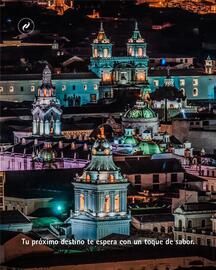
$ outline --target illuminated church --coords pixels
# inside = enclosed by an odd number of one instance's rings
[[[71,223],[72,235],[77,239],[91,239],[93,240],[100,239],[106,236],[114,233],[126,235],[130,235],[130,215],[127,211],[127,188],[129,184],[126,178],[121,173],[119,168],[114,164],[112,153],[112,147],[105,137],[103,128],[101,128],[101,132],[94,144],[92,148],[92,159],[90,163],[84,171],[81,177],[77,176],[74,183],[73,182],[75,195],[74,198],[75,210],[67,222]]]
[[[144,91],[148,86],[148,77],[147,73],[148,67],[148,57],[146,54],[146,49],[147,45],[144,39],[141,35],[136,21],[134,30],[131,37],[127,40],[127,55],[122,57],[114,56],[112,51],[113,45],[110,40],[106,35],[102,22],[96,39],[93,40],[92,47],[92,56],[90,59],[90,64],[89,69],[93,72],[101,79],[101,88],[100,90],[101,98],[112,98],[115,90],[119,91],[127,89],[130,90]]]
[[[55,88],[52,84],[51,79],[51,71],[47,65],[43,71],[42,84],[38,90],[38,95],[36,99],[33,104],[32,114],[33,120],[32,135],[35,136],[61,136],[61,119],[62,111],[60,107],[60,101],[56,97]]]

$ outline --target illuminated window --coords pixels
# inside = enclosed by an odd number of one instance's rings
[[[97,90],[98,89],[98,85],[96,84],[94,84],[94,90]]]
[[[110,73],[106,72],[104,73],[103,74],[103,81],[110,81],[111,80],[111,76]]]
[[[193,96],[198,96],[198,90],[199,89],[195,88],[193,90]]]
[[[105,58],[109,57],[109,51],[106,47],[104,50],[104,56]]]
[[[3,86],[0,86],[0,92],[3,92]]]
[[[105,196],[104,208],[104,212],[108,213],[109,211],[110,213],[110,196],[108,195]]]
[[[85,199],[83,194],[81,194],[80,197],[80,211],[84,211],[84,209]]]
[[[129,56],[133,56],[133,51],[132,47],[129,47],[128,52]]]
[[[185,86],[185,80],[184,79],[180,79],[180,86]]]
[[[138,57],[142,57],[143,55],[143,49],[142,48],[138,48],[138,49],[137,53]]]
[[[66,89],[66,85],[62,85],[62,91],[65,91]]]
[[[193,79],[193,86],[198,86],[198,79]]]
[[[97,99],[96,94],[90,94],[90,102],[92,103],[96,103]]]
[[[145,81],[145,72],[138,72],[137,75],[137,80],[140,81]]]
[[[14,92],[14,86],[10,86],[9,91],[9,92],[13,93],[11,92]]]
[[[120,210],[120,202],[119,195],[116,195],[115,198],[115,212],[119,212]]]
[[[33,86],[35,85],[31,86],[31,92],[34,92],[35,90],[35,86]]]
[[[87,87],[86,83],[83,87],[83,88],[86,92],[87,89]]]
[[[98,50],[96,49],[94,49],[93,57],[97,58],[98,56]]]
[[[154,86],[157,87],[159,86],[159,81],[158,80],[154,80],[153,83]]]

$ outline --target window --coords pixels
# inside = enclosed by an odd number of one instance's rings
[[[143,55],[143,49],[142,48],[138,48],[138,53],[137,51],[138,57],[142,57]]]
[[[182,240],[182,235],[178,235],[178,240]]]
[[[154,87],[158,87],[159,85],[159,81],[158,80],[154,80],[153,83]]]
[[[119,207],[120,203],[119,195],[116,195],[115,198],[115,212],[119,212],[120,210],[120,205]]]
[[[188,228],[191,229],[192,227],[192,221],[190,220],[188,220]]]
[[[184,88],[180,88],[180,92],[181,90],[184,96],[185,94],[185,89]]]
[[[104,50],[104,56],[105,58],[109,57],[109,51],[106,47]]]
[[[193,86],[198,86],[198,79],[193,79]]]
[[[31,87],[31,92],[34,92],[35,90],[35,86],[33,84]]]
[[[108,195],[105,196],[104,207],[104,212],[108,213],[109,211],[110,213],[110,196]]]
[[[24,87],[22,85],[20,88],[21,93],[22,92],[24,91]]]
[[[90,94],[90,102],[92,103],[96,103],[97,99],[96,94]]]
[[[135,184],[141,184],[141,175],[135,175]]]
[[[201,245],[201,238],[197,238],[197,245]]]
[[[96,84],[94,84],[94,90],[97,90],[98,89],[98,85]]]
[[[182,229],[182,220],[179,220],[178,223],[178,227],[181,231]]]
[[[193,96],[198,96],[198,90],[199,89],[195,88],[193,90]]]
[[[153,183],[159,183],[159,175],[157,174],[153,174]]]
[[[185,86],[185,80],[184,79],[180,79],[179,83],[180,81],[180,86]]]
[[[211,239],[207,239],[207,246],[211,246]]]
[[[205,220],[202,220],[201,223],[202,228],[206,227],[205,226]]]
[[[76,90],[76,86],[74,84],[72,87],[72,90]]]
[[[177,173],[173,173],[172,175],[171,173],[171,183],[176,183],[177,181]]]
[[[165,233],[165,227],[163,225],[161,228],[161,233]]]
[[[189,236],[188,235],[187,240],[191,240],[191,236]]]
[[[87,89],[87,87],[86,83],[83,87],[83,88],[86,92]]]
[[[3,92],[3,86],[0,86],[0,92]]]
[[[156,227],[154,227],[153,230],[153,232],[158,232],[158,228]]]
[[[14,92],[14,86],[10,86],[9,91],[9,92],[13,93],[11,92]]]
[[[84,211],[84,207],[85,199],[83,194],[81,194],[80,197],[80,211]]]
[[[65,91],[66,89],[66,85],[62,85],[62,91]]]

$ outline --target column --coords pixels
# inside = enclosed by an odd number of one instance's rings
[[[125,191],[121,191],[120,194],[120,212],[126,212],[127,210],[127,192]]]
[[[84,194],[84,210],[87,211],[88,209],[88,191],[85,191]]]
[[[33,120],[33,126],[32,133],[35,134],[37,133],[37,125],[36,120]]]
[[[74,200],[74,208],[75,212],[79,212],[80,206],[80,191],[76,190],[74,190],[74,195],[75,193]]]
[[[47,119],[45,122],[45,135],[49,135],[50,133],[50,125]]]
[[[40,120],[40,135],[43,135],[44,133],[44,124],[43,120]]]
[[[54,134],[57,135],[61,135],[61,123],[59,119],[57,119],[54,124]]]
[[[91,195],[90,200],[91,198],[91,208],[93,213],[95,213],[97,211],[96,206],[97,202],[96,201],[96,196],[95,192],[92,192]]]
[[[116,192],[112,191],[110,193],[110,199],[111,207],[110,208],[112,213],[116,212],[115,211],[115,193]]]

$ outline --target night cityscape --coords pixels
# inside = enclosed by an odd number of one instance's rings
[[[216,0],[0,0],[0,198],[0,270],[38,269],[63,270],[145,270],[216,269]]]

